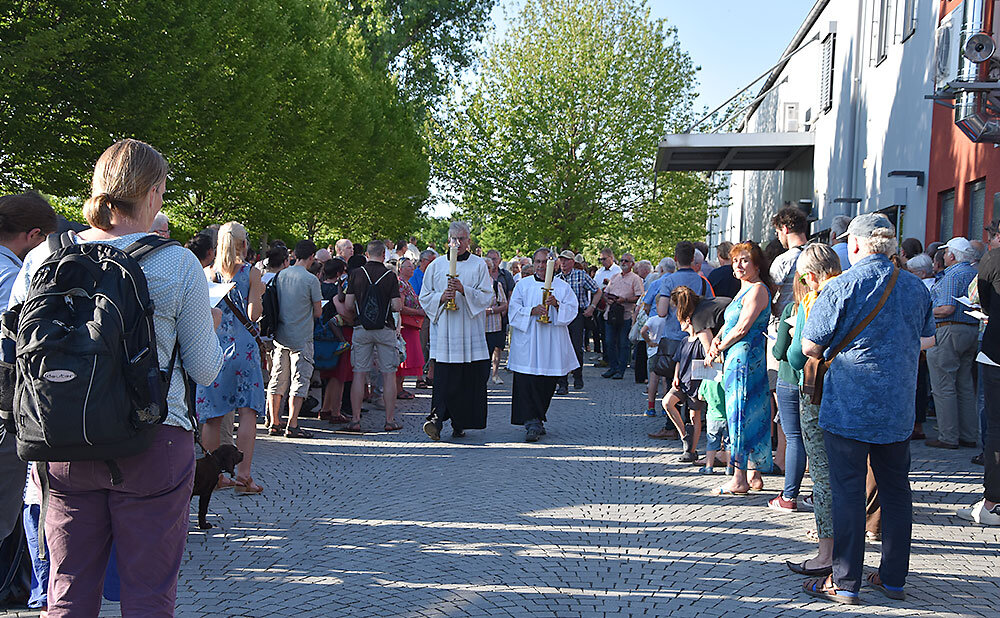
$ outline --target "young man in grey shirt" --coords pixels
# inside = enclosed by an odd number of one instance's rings
[[[311,240],[302,240],[296,244],[294,251],[296,259],[295,265],[281,271],[275,278],[278,295],[278,321],[275,332],[271,374],[267,389],[271,421],[269,435],[280,435],[280,413],[283,394],[288,388],[290,400],[288,425],[284,433],[286,437],[309,438],[313,435],[298,427],[298,415],[308,391],[313,371],[313,342],[314,320],[322,315],[321,301],[322,297],[319,279],[307,270],[315,258],[316,246]]]

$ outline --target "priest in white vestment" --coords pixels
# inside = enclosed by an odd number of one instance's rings
[[[430,262],[425,273],[419,300],[429,319],[430,358],[434,360],[434,373],[431,412],[424,425],[424,431],[434,440],[439,440],[444,421],[451,420],[454,437],[463,437],[465,429],[482,429],[486,427],[487,411],[487,382],[490,372],[489,356],[485,336],[485,312],[493,299],[492,279],[484,260],[470,252],[470,232],[467,223],[456,221],[449,226],[449,241],[457,247],[456,279],[449,278],[450,260],[447,254]],[[446,305],[453,298],[458,310],[447,310]]]
[[[527,442],[535,442],[545,433],[544,420],[559,378],[580,366],[570,338],[568,326],[578,315],[578,300],[568,283],[558,278],[551,281],[552,292],[543,306],[542,302],[546,265],[551,255],[547,249],[539,249],[534,255],[534,275],[522,278],[515,287],[508,305],[508,316],[511,327],[511,342],[507,367],[513,372],[513,384],[511,422],[516,425],[525,425]],[[537,320],[544,313],[548,314],[550,323],[542,323]]]

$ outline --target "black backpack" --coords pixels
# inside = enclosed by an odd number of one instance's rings
[[[273,338],[277,329],[279,317],[279,303],[277,281],[280,271],[266,284],[262,297],[262,311],[258,326],[260,337]]]
[[[141,453],[152,443],[156,428],[167,416],[166,399],[170,376],[179,348],[176,343],[167,373],[160,370],[153,319],[154,309],[139,260],[164,247],[180,243],[149,234],[123,250],[104,243],[75,244],[69,234],[48,237],[52,253],[34,273],[24,302],[5,312],[0,319],[4,341],[0,377],[0,414],[7,428],[16,434],[18,456],[27,461],[111,460]]]
[[[373,284],[366,268],[361,267],[369,283],[362,298],[358,304],[358,315],[360,325],[366,330],[379,330],[386,327],[389,305],[388,299],[384,298],[378,287],[378,283],[391,272],[387,269]]]

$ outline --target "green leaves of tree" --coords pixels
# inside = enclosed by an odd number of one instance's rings
[[[504,40],[489,45],[478,81],[471,83],[433,127],[436,172],[445,179],[452,199],[482,228],[482,244],[512,250],[552,244],[565,248],[594,248],[603,243],[619,248],[643,248],[658,254],[683,237],[703,236],[709,198],[715,191],[706,179],[691,174],[667,179],[653,202],[653,160],[660,137],[690,121],[695,69],[670,28],[660,20],[652,20],[644,4],[633,0],[528,0]]]

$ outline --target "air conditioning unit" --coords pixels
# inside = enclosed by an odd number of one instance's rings
[[[940,91],[945,88],[949,82],[954,81],[958,78],[958,69],[960,49],[960,38],[962,7],[961,3],[946,16],[942,20],[936,31],[935,78],[935,90]]]
[[[799,107],[798,103],[783,103],[784,132],[800,132]]]

